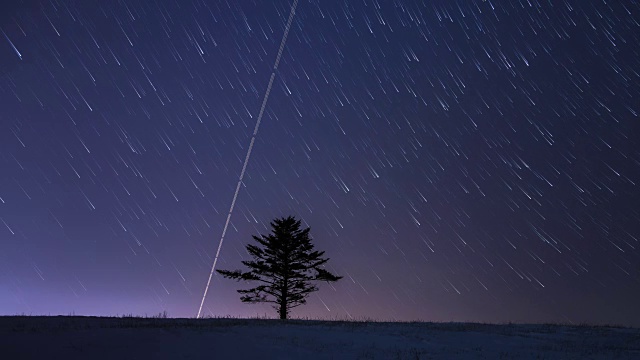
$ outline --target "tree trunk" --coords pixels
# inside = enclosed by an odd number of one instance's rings
[[[279,314],[281,320],[286,320],[287,318],[287,308],[285,303],[283,303],[280,305]]]
[[[283,285],[281,297],[281,302],[279,315],[281,320],[287,320],[288,296],[288,284],[289,286],[288,279],[288,252],[283,262],[285,263],[284,268],[285,273],[283,277]]]

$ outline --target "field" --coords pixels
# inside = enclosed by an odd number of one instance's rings
[[[409,322],[401,323],[366,321],[337,321],[245,319],[184,319],[124,317],[36,316],[0,316],[0,359],[274,359],[541,359],[640,359],[640,329],[608,326],[528,325],[513,324],[441,323]]]

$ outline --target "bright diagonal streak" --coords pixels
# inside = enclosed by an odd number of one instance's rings
[[[9,43],[10,45],[13,49],[17,56],[22,60],[22,55],[10,39],[6,33],[5,33],[3,29],[2,31],[6,39]]]
[[[262,118],[272,87],[272,86],[286,42],[291,24],[295,15],[298,0],[294,0],[291,9],[273,68],[272,73],[263,100],[256,123],[250,142],[238,181],[228,214],[225,223],[220,240],[204,292],[198,312],[197,319],[201,317],[202,308],[206,298],[220,253],[224,239],[231,217],[243,180],[244,175],[249,161]]]

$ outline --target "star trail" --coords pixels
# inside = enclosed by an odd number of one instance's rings
[[[318,248],[327,252],[329,270],[345,277],[337,283],[325,284],[291,315],[308,318],[449,321],[598,323],[640,326],[640,115],[640,1],[634,0],[388,0],[299,0],[238,196],[218,262],[219,268],[234,269],[249,257],[244,248],[254,234],[265,234],[272,218],[291,215],[304,219]],[[293,1],[141,0],[136,1],[24,0],[0,6],[0,314],[144,315],[167,311],[171,317],[194,317],[197,312],[279,50]],[[202,311],[205,316],[262,316],[272,314],[270,306],[241,304],[235,291],[242,286],[214,275]]]

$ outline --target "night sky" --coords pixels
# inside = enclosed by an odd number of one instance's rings
[[[216,268],[239,269],[252,234],[267,234],[272,218],[295,214],[309,227],[316,246],[330,258],[327,268],[345,278],[311,295],[308,305],[294,309],[293,317],[391,320],[598,323],[640,325],[640,9],[640,0],[348,0],[300,0]],[[166,310],[171,317],[195,317],[287,22],[292,0],[237,0],[41,1],[2,1],[0,18],[0,314],[151,315]],[[242,285],[215,275],[202,313],[211,316],[277,316],[270,306],[242,304],[236,291]]]

